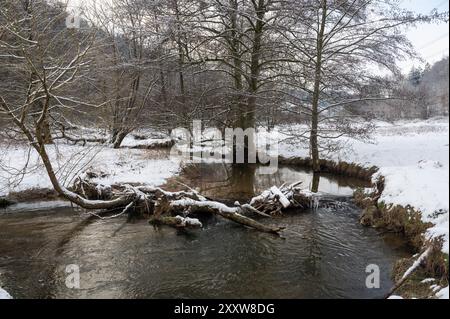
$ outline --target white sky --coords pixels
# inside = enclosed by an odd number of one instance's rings
[[[408,30],[407,35],[421,57],[427,62],[431,64],[449,55],[449,23],[442,23],[440,24],[423,24]],[[409,10],[425,14],[430,13],[435,7],[439,12],[448,11],[449,9],[449,0],[401,0],[401,6]],[[401,66],[404,72],[408,72],[413,66],[424,66],[423,62],[409,60],[401,63]],[[75,6],[85,0],[67,0],[69,4]]]
[[[423,24],[409,30],[407,34],[409,38],[422,58],[431,64],[449,55],[449,23],[442,23],[440,24]],[[440,12],[447,11],[449,10],[449,0],[402,0],[402,6],[407,9],[412,11],[419,12],[424,14],[429,13],[435,8]],[[400,65],[407,72],[413,66],[420,66],[423,64],[418,61],[406,61]]]

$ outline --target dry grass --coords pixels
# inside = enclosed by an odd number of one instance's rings
[[[422,219],[422,214],[411,206],[404,207],[400,205],[387,205],[379,199],[384,190],[385,182],[384,178],[380,177],[374,184],[374,191],[371,193],[367,193],[362,189],[357,189],[354,193],[354,202],[360,207],[364,208],[360,221],[362,225],[373,227],[385,232],[393,232],[402,234],[416,253],[420,252],[425,247],[431,247],[431,252],[426,259],[404,284],[400,287],[396,293],[406,298],[435,298],[435,294],[430,287],[433,283],[445,288],[449,283],[449,266],[448,255],[442,253],[442,239],[435,239],[427,242],[424,235],[427,229],[431,227],[432,223],[424,223]],[[399,260],[394,266],[393,279],[397,282],[414,262],[414,257]],[[364,173],[359,173],[357,166],[342,164],[336,164],[335,167],[343,171],[365,177]],[[432,278],[436,280],[432,283],[423,283],[423,279]],[[377,170],[375,168],[366,172],[367,174],[371,173],[370,179]]]
[[[445,287],[449,285],[448,268],[448,255],[442,253],[442,240],[434,240],[426,245],[432,248],[432,249],[430,254],[419,267],[396,292],[405,298],[417,298],[421,299],[436,298],[435,293],[431,288],[432,285],[437,285],[441,287]],[[394,267],[393,278],[396,281],[400,280],[405,272],[411,267],[415,260],[415,257],[398,260]],[[428,278],[434,278],[435,280],[431,282],[422,282]]]
[[[142,158],[145,159],[149,159],[153,160],[158,159],[164,160],[162,159],[168,159],[170,155],[170,150],[166,148],[156,148],[154,149],[142,149]]]
[[[8,194],[8,199],[14,202],[25,202],[38,201],[55,200],[60,198],[56,191],[52,189],[42,188],[44,189],[38,188],[34,188],[18,192],[12,192]]]
[[[375,166],[369,167],[365,167],[361,165],[354,163],[342,162],[334,162],[336,161],[322,159],[320,162],[321,166],[321,172],[350,177],[357,178],[366,181],[371,182],[371,178],[379,169]],[[309,158],[301,158],[299,157],[289,158],[279,157],[279,165],[285,165],[296,166],[306,168],[312,168],[312,160]]]
[[[0,208],[4,208],[12,204],[14,203],[8,199],[4,197],[0,197]]]
[[[377,204],[372,203],[366,206],[360,218],[361,225],[373,227],[384,231],[402,234],[406,238],[408,242],[415,251],[419,251],[424,245],[425,241],[424,232],[433,225],[430,223],[424,223],[422,220],[421,213],[410,206],[405,207],[398,205],[386,205],[382,202]],[[365,204],[371,201],[366,198],[359,198],[357,202]]]

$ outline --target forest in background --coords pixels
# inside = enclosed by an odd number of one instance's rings
[[[448,21],[448,13],[433,11],[427,16],[400,9],[397,1],[225,0],[119,0],[86,2],[78,22],[63,2],[40,0],[0,0],[0,58],[1,134],[10,140],[12,131],[39,131],[44,144],[63,138],[70,139],[70,129],[74,127],[93,127],[107,131],[105,139],[83,137],[87,140],[110,143],[117,149],[126,136],[138,128],[147,128],[166,133],[177,127],[192,129],[192,120],[202,120],[205,127],[238,127],[243,129],[264,126],[270,129],[281,124],[303,123],[310,127],[307,132],[298,132],[296,138],[309,142],[312,156],[318,171],[319,153],[327,148],[323,140],[333,140],[342,136],[366,139],[373,129],[372,119],[426,118],[448,114],[448,58],[424,69],[413,69],[410,74],[403,75],[397,62],[418,57],[404,33],[408,26]]]

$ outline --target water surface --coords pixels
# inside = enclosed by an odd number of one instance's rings
[[[17,298],[375,298],[383,296],[392,286],[391,271],[394,261],[409,254],[401,238],[393,236],[380,236],[375,230],[361,227],[358,222],[359,210],[349,202],[347,197],[355,186],[354,181],[329,177],[320,178],[320,191],[338,195],[342,203],[336,208],[322,207],[315,211],[294,212],[281,218],[265,219],[260,222],[287,226],[282,238],[247,229],[223,219],[213,217],[204,219],[205,228],[200,230],[181,231],[166,227],[154,228],[144,220],[129,222],[125,217],[109,220],[99,220],[71,207],[39,203],[37,207],[27,206],[0,211],[0,285]],[[241,198],[249,197],[254,192],[267,186],[304,179],[304,185],[310,184],[313,176],[307,172],[285,168],[276,176],[260,176],[253,171],[244,173],[252,177],[244,183],[241,175]],[[237,180],[232,171],[227,183],[216,167],[208,167],[196,181],[204,191],[219,197],[233,199],[237,193],[226,188]],[[381,289],[366,289],[366,267],[370,264],[377,264],[381,271]],[[81,289],[67,289],[65,267],[71,264],[80,265]],[[211,187],[215,183],[222,183],[222,187]]]

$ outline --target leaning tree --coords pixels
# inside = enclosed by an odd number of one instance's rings
[[[84,34],[74,30],[67,29],[65,23],[67,15],[65,8],[58,5],[54,6],[49,5],[45,0],[21,1],[5,0],[2,4],[0,11],[2,17],[0,28],[0,63],[3,70],[7,70],[12,77],[16,80],[13,87],[2,85],[0,92],[0,109],[9,120],[8,124],[18,128],[29,144],[39,155],[55,190],[67,199],[85,208],[109,208],[128,201],[122,198],[109,202],[100,202],[87,201],[80,196],[66,189],[60,182],[47,151],[49,123],[63,111],[76,113],[81,106],[97,107],[76,96],[72,89],[89,73],[90,56],[95,37],[89,33]]]

